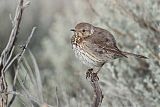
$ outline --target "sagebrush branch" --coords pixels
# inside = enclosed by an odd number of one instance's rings
[[[103,99],[103,96],[102,91],[99,85],[99,82],[97,81],[91,81],[90,83],[92,86],[94,90],[94,92],[93,103],[91,107],[100,107]]]
[[[18,71],[20,63],[22,59],[22,57],[24,54],[26,50],[26,48],[27,48],[30,41],[33,36],[34,33],[36,29],[36,27],[33,27],[33,28],[30,35],[29,35],[28,39],[27,39],[25,44],[23,44],[21,52],[18,54],[17,55],[17,59],[16,57],[17,61],[17,65],[15,70],[15,74],[13,82],[13,91],[16,91],[16,88],[15,87],[18,73],[19,69]],[[14,94],[11,99],[8,105],[8,107],[10,107],[12,104],[16,96],[16,94]]]
[[[14,19],[11,18],[11,15],[10,17],[12,24],[12,30],[10,34],[10,36],[8,42],[6,46],[2,52],[0,58],[0,107],[6,107],[8,103],[8,96],[7,92],[8,86],[6,81],[5,72],[12,64],[18,57],[20,55],[20,56],[23,55],[24,51],[22,51],[23,53],[16,55],[13,59],[12,56],[13,58],[13,54],[15,47],[15,43],[17,38],[18,32],[19,34],[19,29],[22,18],[23,11],[24,9],[30,2],[28,2],[24,3],[24,0],[19,0],[19,2],[17,6]]]
[[[99,76],[98,78],[97,73],[95,77],[94,74],[95,74],[93,71],[90,75],[90,80],[89,81],[93,89],[94,94],[93,97],[93,101],[91,107],[100,107],[103,99],[103,94],[98,81],[99,80]],[[88,79],[87,73],[86,76]]]

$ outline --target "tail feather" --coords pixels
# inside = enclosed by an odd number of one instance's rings
[[[127,56],[128,55],[134,56],[138,58],[141,58],[148,59],[148,58],[142,55],[140,55],[132,53],[126,52],[122,52],[123,54]]]

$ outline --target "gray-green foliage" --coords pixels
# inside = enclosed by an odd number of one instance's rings
[[[28,13],[25,9],[25,16],[32,14],[34,18],[28,21],[26,18],[23,24],[24,30],[28,30],[25,24],[32,26],[36,18],[35,24],[42,30],[37,32],[34,40],[36,44],[32,43],[33,49],[33,53],[37,60],[40,68],[41,78],[42,76],[43,97],[44,101],[51,105],[57,106],[57,96],[60,107],[88,107],[90,104],[93,96],[92,89],[85,77],[86,67],[79,62],[75,57],[71,49],[70,39],[72,34],[69,30],[75,26],[78,22],[88,22],[108,30],[115,36],[119,48],[123,50],[140,54],[147,56],[150,59],[136,59],[132,57],[126,59],[122,58],[116,60],[111,63],[105,64],[99,74],[100,82],[104,95],[104,99],[101,107],[158,107],[160,104],[160,37],[160,0],[88,0],[71,0],[37,0],[31,3],[34,4],[30,6],[31,10],[35,10],[36,14],[32,11]],[[37,44],[37,40],[41,42]],[[34,92],[34,89],[30,90]]]

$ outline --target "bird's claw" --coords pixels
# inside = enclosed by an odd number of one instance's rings
[[[86,79],[90,78],[93,72],[93,71],[92,67],[91,69],[87,69],[89,70],[86,72]]]
[[[86,73],[86,79],[91,78],[91,80],[92,82],[97,81],[99,80],[99,76],[98,78],[97,73],[94,73],[92,67],[90,70],[89,68],[87,72]]]

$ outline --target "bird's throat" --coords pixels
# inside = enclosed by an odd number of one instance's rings
[[[71,44],[77,45],[75,46],[80,45],[86,41],[86,39],[90,36],[84,36],[86,37],[83,36],[75,35],[73,36],[72,37],[71,42],[73,43]]]
[[[75,38],[75,42],[76,44],[80,44],[83,40],[83,38],[79,36],[76,36]]]

